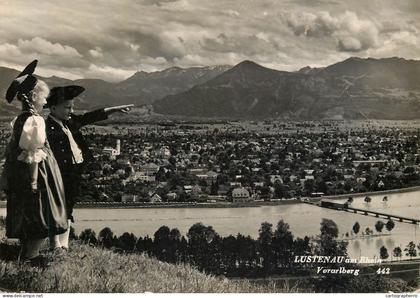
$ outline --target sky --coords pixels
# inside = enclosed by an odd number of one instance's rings
[[[294,71],[306,66],[323,67],[343,60],[351,56],[381,58],[397,56],[409,59],[420,59],[420,0],[395,1],[391,0],[349,0],[345,1],[327,0],[85,0],[30,1],[26,0],[0,0],[0,66],[21,69],[33,59],[39,59],[37,73],[44,76],[57,76],[71,79],[86,78],[98,78],[114,82],[124,80],[138,71],[157,71],[174,66],[183,67],[219,65],[234,65],[244,60],[251,60],[266,67],[289,71]]]

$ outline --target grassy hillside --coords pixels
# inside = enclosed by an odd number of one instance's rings
[[[133,254],[127,255],[118,254],[111,251],[93,247],[76,242],[72,242],[72,248],[65,260],[55,263],[49,268],[43,270],[16,263],[16,257],[19,249],[18,245],[8,242],[4,238],[4,230],[0,230],[0,269],[0,286],[8,289],[17,291],[53,293],[131,293],[154,292],[168,293],[185,292],[237,293],[248,292],[295,292],[299,289],[278,288],[274,282],[266,286],[258,286],[251,284],[247,281],[231,281],[204,274],[187,265],[175,265],[164,263],[146,256]]]

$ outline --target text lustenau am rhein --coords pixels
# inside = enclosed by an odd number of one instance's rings
[[[316,265],[315,269],[315,273],[320,275],[335,274],[350,274],[356,276],[358,276],[360,272],[360,268],[355,268],[354,264],[375,265],[380,266],[383,260],[379,258],[370,258],[362,256],[359,258],[349,258],[345,256],[330,256],[316,255],[314,256],[295,256],[294,261],[295,264],[312,264]],[[390,274],[390,267],[379,267],[376,271],[377,274]]]

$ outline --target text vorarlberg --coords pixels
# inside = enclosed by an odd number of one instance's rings
[[[351,258],[344,256],[327,256],[317,255],[315,256],[295,256],[294,263],[308,264],[312,263],[313,264],[381,264],[383,259],[375,258],[361,257],[357,259]],[[324,267],[325,266],[319,266],[315,269],[317,274],[351,274],[356,276],[359,275],[360,269],[352,268],[347,268],[343,266],[331,268]]]

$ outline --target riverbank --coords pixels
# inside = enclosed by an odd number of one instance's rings
[[[296,199],[292,199],[288,200],[268,201],[235,202],[237,203],[227,202],[205,203],[190,202],[168,203],[164,202],[158,203],[149,203],[133,202],[129,203],[115,202],[85,202],[79,203],[74,207],[79,209],[86,208],[119,208],[117,209],[124,208],[247,208],[267,206],[273,206],[289,204],[294,204],[301,203],[301,201]]]
[[[289,204],[298,204],[303,202],[298,199],[282,199],[284,200],[239,202],[234,203],[230,202],[216,202],[212,203],[208,202],[204,203],[192,202],[163,202],[157,203],[129,202],[125,203],[121,202],[80,202],[76,204],[75,208],[79,209],[88,208],[108,208],[112,209],[129,208],[244,208],[268,206],[273,206]],[[410,192],[420,191],[420,186],[389,190],[358,193],[352,193],[335,195],[331,195],[313,198],[303,198],[312,201],[318,201],[322,199],[340,200],[349,198],[350,197],[360,197],[374,195],[387,195]],[[0,201],[0,208],[6,208],[6,201]]]

